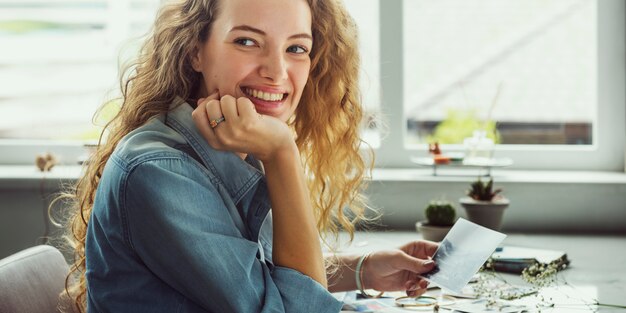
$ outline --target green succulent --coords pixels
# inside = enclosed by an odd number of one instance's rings
[[[491,179],[485,184],[480,178],[471,184],[471,189],[467,190],[467,195],[475,200],[482,201],[492,201],[494,197],[498,196],[498,193],[502,192],[502,189],[493,190],[493,179]]]
[[[453,225],[456,217],[456,212],[455,208],[449,201],[443,200],[432,200],[428,205],[425,210],[425,214],[429,224],[435,226],[448,226]]]

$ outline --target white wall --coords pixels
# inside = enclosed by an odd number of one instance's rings
[[[626,175],[613,173],[529,172],[495,172],[496,186],[504,189],[504,194],[512,201],[504,216],[503,232],[555,233],[617,233],[626,234]],[[419,219],[423,219],[423,210],[428,201],[443,195],[454,202],[464,194],[474,176],[447,176],[433,177],[428,170],[393,170],[376,170],[367,192],[372,202],[383,214],[380,223],[384,229],[414,229],[414,223]],[[0,258],[38,243],[44,231],[43,206],[40,190],[40,178],[12,179],[0,179]],[[51,194],[57,191],[58,180],[49,180],[46,184],[45,196],[49,200]],[[55,242],[59,242],[59,229],[49,225]],[[465,216],[463,209],[457,205],[458,215]]]
[[[496,187],[504,189],[504,194],[511,202],[504,215],[503,232],[576,233],[626,233],[626,183],[619,180],[605,179],[581,181],[561,179],[549,181],[557,174],[546,172],[545,174],[533,173],[526,179],[508,177],[496,174]],[[416,221],[424,218],[424,208],[429,201],[444,196],[455,203],[458,216],[466,217],[463,208],[458,205],[458,200],[469,187],[469,182],[475,177],[442,177],[415,176],[400,178],[387,178],[373,181],[367,190],[373,204],[381,209],[383,216],[380,222],[388,228],[401,229],[413,229]]]

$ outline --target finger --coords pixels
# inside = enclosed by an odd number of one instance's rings
[[[211,146],[217,149],[221,149],[224,143],[219,136],[215,133],[215,129],[219,126],[219,123],[224,122],[223,118],[223,114],[221,111],[220,100],[211,99],[204,105],[206,112],[205,117],[206,115],[207,120],[206,124],[210,129],[209,135],[206,136],[207,140]]]
[[[214,99],[207,101],[204,106],[206,111],[206,114],[209,121],[217,119],[222,117],[223,115],[221,108],[220,100],[217,100]]]
[[[428,286],[428,281],[425,280],[416,276],[415,277],[407,280],[404,284],[404,286],[405,290],[409,291],[421,289],[426,289]]]
[[[247,98],[244,97],[237,99],[237,107],[239,115],[243,118],[253,118],[258,116],[258,114],[253,103]]]
[[[229,95],[225,96],[223,96],[220,102],[221,108],[221,110],[226,120],[231,122],[235,121],[239,119],[239,116],[237,108],[237,99]]]
[[[212,128],[210,127],[205,105],[198,105],[196,109],[192,113],[192,118],[195,124],[199,131],[203,136],[213,147],[217,147],[217,141],[214,133]]]
[[[438,243],[424,240],[414,241],[407,244],[400,249],[415,257],[424,259],[431,256],[435,253],[438,248]]]
[[[411,271],[411,272],[420,274],[428,272],[435,267],[435,263],[433,260],[417,258],[403,253],[399,259],[398,267],[405,270]]]
[[[418,279],[420,280],[407,281],[407,283],[405,284],[407,288],[405,289],[410,290],[427,289],[428,285],[428,281],[427,281],[423,279]]]
[[[192,112],[192,118],[197,125],[200,126],[200,124],[207,124],[207,118],[205,105],[201,105],[201,102],[199,98],[198,103],[196,107]],[[201,130],[202,130],[201,127],[197,127]]]
[[[432,257],[438,249],[439,245],[438,243],[430,241],[423,241],[423,248],[424,252],[427,256]]]
[[[429,282],[425,280],[422,279],[418,282],[417,287],[420,289],[426,289],[428,288]]]
[[[424,294],[427,290],[425,289],[418,289],[416,290],[407,292],[408,295],[410,293],[411,298],[412,297],[418,297]]]
[[[414,297],[417,296],[418,289],[413,286],[412,286],[406,289],[406,295],[410,297]]]
[[[406,290],[407,295],[410,296],[417,296],[421,295],[427,291],[427,283],[425,284],[424,285],[425,281],[421,281],[421,282],[414,284],[408,288]]]

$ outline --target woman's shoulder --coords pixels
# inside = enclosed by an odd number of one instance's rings
[[[153,119],[126,135],[118,144],[112,156],[121,165],[127,169],[129,169],[149,160],[168,159],[180,159],[186,161],[190,159],[188,145],[184,137],[174,130],[166,125],[160,118],[153,118]]]

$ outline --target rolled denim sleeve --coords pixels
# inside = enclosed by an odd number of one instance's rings
[[[321,285],[316,281],[309,277],[293,269],[284,267],[276,266],[272,274],[273,279],[279,290],[283,298],[283,302],[286,312],[340,312],[343,303],[336,299]]]
[[[150,271],[193,302],[210,312],[340,312],[341,302],[337,300],[321,285],[309,277],[292,269],[276,266],[271,269],[257,258],[258,244],[243,237],[231,217],[227,206],[230,199],[223,199],[218,185],[212,183],[205,169],[190,159],[182,157],[145,160],[138,164],[129,172],[124,190],[122,212],[126,215],[125,226],[129,244]]]

